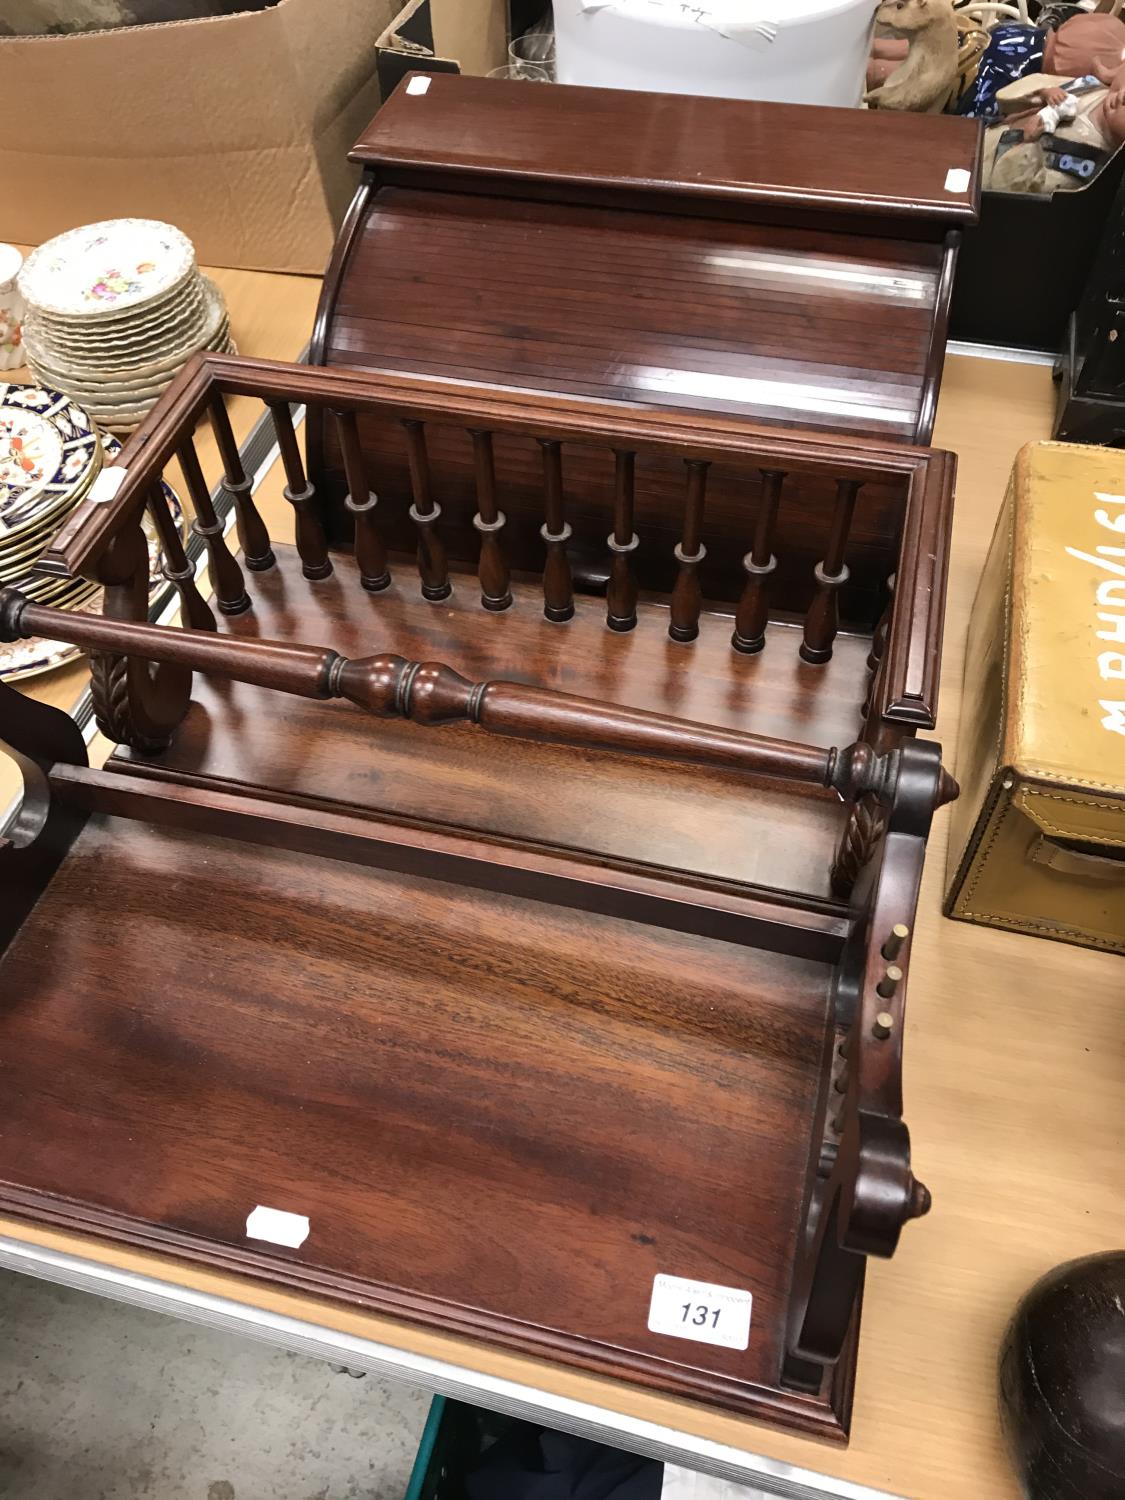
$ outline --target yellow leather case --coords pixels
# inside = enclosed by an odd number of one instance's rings
[[[963,792],[954,807],[949,850],[947,913],[957,918],[1125,953],[1125,453],[1115,450],[1056,443],[1034,443],[1019,453],[974,603],[967,642],[964,698],[956,768]]]

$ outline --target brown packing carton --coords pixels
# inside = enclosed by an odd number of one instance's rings
[[[509,0],[408,0],[378,40],[378,70],[383,96],[388,95],[407,71],[450,72],[482,77],[508,62]]]
[[[948,913],[956,918],[1125,953],[1125,455],[1119,450],[1046,442],[1027,445],[1018,456],[974,603],[967,642],[964,696],[956,768],[961,787],[950,829]]]
[[[351,144],[379,106],[375,41],[401,5],[394,0],[283,0],[266,11],[89,33],[0,38],[0,239],[34,245],[81,223],[117,216],[152,217],[174,223],[193,240],[202,264],[279,271],[322,273],[357,176],[346,160]]]

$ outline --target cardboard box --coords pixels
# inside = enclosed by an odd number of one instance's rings
[[[377,41],[379,80],[383,97],[387,97],[409,71],[462,73],[480,77],[508,62],[509,0],[409,0]],[[511,0],[513,10],[520,0]]]
[[[151,217],[174,223],[192,239],[203,264],[321,274],[330,256],[336,229],[357,181],[346,152],[379,105],[375,44],[402,0],[281,0],[265,11],[80,34],[0,38],[0,240],[37,244],[74,225],[117,216]]]

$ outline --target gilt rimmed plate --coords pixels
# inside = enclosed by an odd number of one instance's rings
[[[87,225],[55,237],[30,254],[19,276],[19,288],[31,306],[59,316],[84,319],[110,317],[168,294],[194,270],[195,258],[193,243],[172,225],[149,219],[115,219]]]
[[[200,279],[196,278],[185,296],[163,303],[155,310],[123,319],[111,326],[90,322],[62,329],[40,311],[30,310],[25,321],[38,341],[67,353],[87,357],[104,357],[109,350],[125,352],[164,343],[179,336],[207,317],[206,297]]]
[[[102,457],[95,426],[89,415],[68,396],[46,387],[0,383],[0,540],[48,512],[88,483]]]

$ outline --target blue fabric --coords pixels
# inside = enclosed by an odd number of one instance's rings
[[[958,113],[990,122],[999,119],[1000,112],[996,97],[998,90],[1029,73],[1041,71],[1046,33],[1044,29],[1024,25],[1020,23],[1010,23],[996,27],[991,34],[990,43],[980,63],[976,79],[959,104]]]

